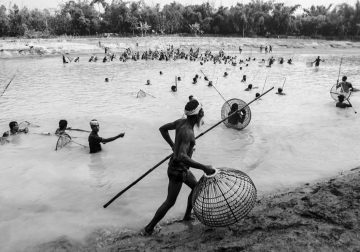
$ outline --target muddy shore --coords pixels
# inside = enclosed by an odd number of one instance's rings
[[[185,223],[174,220],[169,220],[161,223],[162,229],[160,233],[147,237],[140,236],[137,231],[131,231],[99,230],[93,233],[86,239],[86,243],[82,244],[64,237],[54,241],[37,246],[33,251],[182,251],[360,251],[360,166],[344,174],[313,184],[306,184],[301,187],[284,192],[265,196],[259,199],[255,207],[248,216],[237,224],[226,228],[209,228],[196,221],[192,223]]]

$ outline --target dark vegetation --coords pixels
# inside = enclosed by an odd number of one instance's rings
[[[21,9],[16,5],[5,7],[4,5],[0,5],[0,37],[47,37],[63,35],[90,36],[165,34],[191,34],[196,35],[209,34],[223,36],[242,36],[252,37],[259,36],[274,37],[303,36],[317,38],[360,39],[360,4],[358,0],[354,6],[345,3],[335,6],[313,6],[308,9],[303,9],[301,5],[287,6],[283,3],[275,3],[271,1],[254,0],[246,4],[238,3],[234,6],[214,8],[211,4],[205,3],[198,5],[189,5],[185,6],[177,2],[165,5],[161,9],[159,4],[150,7],[143,1],[132,2],[120,0],[112,0],[111,4],[103,0],[79,0],[66,2],[55,9],[29,9],[25,7]]]

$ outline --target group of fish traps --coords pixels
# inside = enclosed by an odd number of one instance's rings
[[[249,176],[238,170],[227,168],[218,168],[214,175],[204,175],[199,181],[193,192],[192,201],[195,215],[200,222],[208,226],[215,227],[222,227],[234,224],[243,218],[249,213],[256,203],[257,191],[253,182]],[[223,105],[221,111],[221,117],[226,127],[242,130],[249,125],[251,118],[251,111],[249,107],[243,100],[233,98],[227,101]],[[335,84],[330,91],[330,95],[336,102],[339,96],[343,95],[345,99],[349,99],[351,92],[345,92],[340,85]]]

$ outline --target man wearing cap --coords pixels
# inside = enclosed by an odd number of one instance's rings
[[[169,162],[167,173],[169,180],[167,197],[164,203],[160,206],[152,220],[144,229],[143,234],[146,235],[151,235],[154,231],[156,224],[164,217],[167,212],[175,203],[183,183],[193,189],[197,183],[196,179],[189,169],[191,167],[202,170],[207,174],[211,174],[215,172],[215,170],[212,166],[199,163],[192,159],[193,148],[195,144],[194,126],[200,127],[204,112],[200,103],[196,99],[192,99],[185,105],[185,111],[186,119],[179,119],[173,122],[168,123],[160,127],[160,133],[173,150],[173,154]],[[187,208],[183,220],[187,221],[191,219],[192,201],[191,203],[192,191],[188,197]],[[169,130],[175,130],[175,144],[169,134]]]
[[[121,137],[124,137],[125,133],[121,133],[118,135],[114,137],[107,138],[103,138],[98,135],[99,129],[99,124],[97,120],[95,119],[94,119],[90,121],[90,126],[92,130],[88,138],[89,143],[90,153],[96,153],[100,151],[101,151],[101,147],[100,143],[102,143],[104,144],[115,140]]]

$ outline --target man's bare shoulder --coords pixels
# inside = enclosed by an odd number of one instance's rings
[[[173,122],[174,126],[175,124],[175,127],[177,130],[181,127],[186,123],[186,119],[181,118]]]
[[[195,139],[194,132],[193,128],[189,125],[185,122],[187,121],[181,121],[183,122],[179,122],[177,129],[177,134],[180,137],[184,140],[193,141]]]

